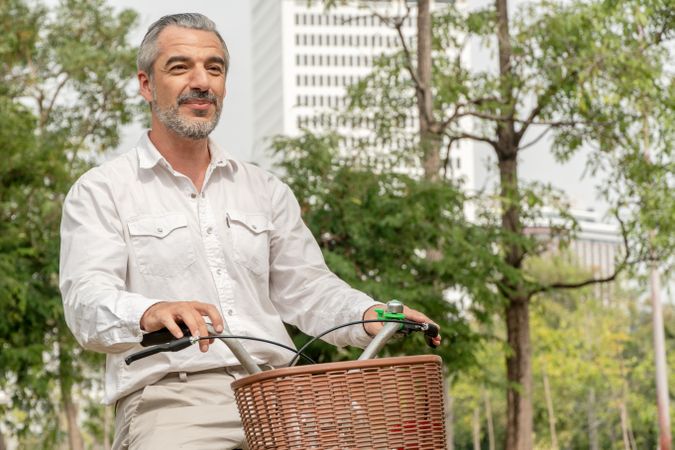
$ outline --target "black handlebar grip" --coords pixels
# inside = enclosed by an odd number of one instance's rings
[[[193,343],[190,337],[186,335],[186,337],[162,344],[141,350],[126,357],[124,362],[128,365],[136,361],[161,352],[165,352],[169,351],[174,352],[182,350],[188,347]]]
[[[432,323],[428,323],[427,325],[427,329],[424,334],[425,334],[425,339],[428,345],[432,348],[436,348],[438,346],[433,343],[433,338],[437,337],[439,334],[439,327],[436,325]]]
[[[149,347],[164,344],[176,340],[175,336],[166,328],[162,328],[162,329],[152,332],[145,334],[142,339],[140,345],[144,347]],[[179,326],[183,332],[184,336],[191,336],[189,329],[184,323],[180,323]]]

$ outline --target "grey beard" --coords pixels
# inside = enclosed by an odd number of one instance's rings
[[[159,121],[170,130],[182,137],[193,140],[199,140],[207,138],[216,126],[219,120],[221,109],[219,102],[216,100],[215,104],[216,110],[212,119],[206,122],[202,121],[193,121],[181,115],[179,111],[178,106],[183,98],[183,96],[178,99],[177,104],[165,109],[160,108],[157,104],[153,89],[153,100],[151,103],[151,108],[156,114]],[[191,98],[189,94],[184,98]]]

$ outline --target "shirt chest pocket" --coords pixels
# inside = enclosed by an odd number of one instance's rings
[[[140,272],[147,275],[163,277],[172,277],[177,275],[196,261],[196,256],[189,231],[187,219],[182,213],[169,213],[168,214],[138,217],[128,223],[128,228],[130,239]]]
[[[249,213],[233,210],[227,211],[227,218],[228,226],[231,231],[234,254],[236,261],[258,275],[265,273],[269,267],[269,253],[270,231],[274,230],[274,226],[264,213]]]

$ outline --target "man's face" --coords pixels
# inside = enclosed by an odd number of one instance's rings
[[[207,31],[188,29],[170,25],[160,33],[157,42],[159,53],[154,63],[152,76],[139,72],[142,96],[151,103],[153,122],[157,121],[166,128],[183,137],[196,140],[206,138],[218,123],[225,91],[225,56],[221,43],[215,34]]]

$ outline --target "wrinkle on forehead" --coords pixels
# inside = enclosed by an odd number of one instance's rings
[[[190,29],[171,25],[164,29],[158,37],[157,43],[160,56],[167,53],[174,53],[190,55],[196,51],[214,50],[220,57],[224,56],[224,52],[222,44],[216,35],[210,31]]]

